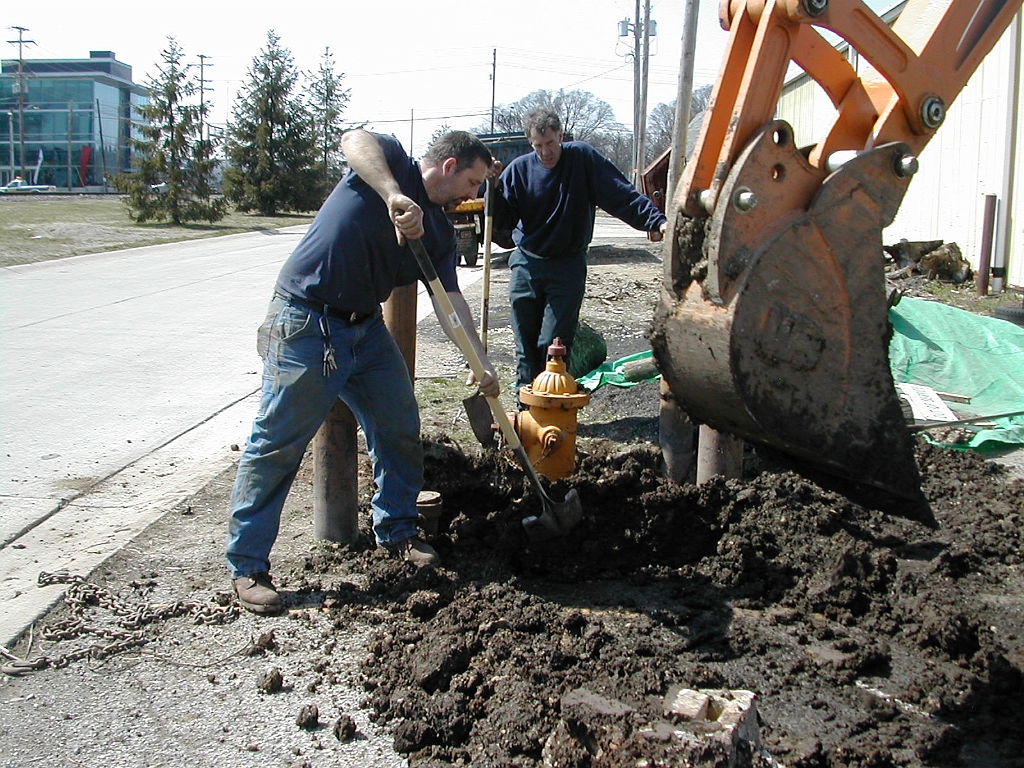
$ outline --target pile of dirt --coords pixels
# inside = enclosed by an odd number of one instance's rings
[[[435,539],[444,567],[417,570],[375,552],[343,549],[310,557],[290,579],[291,589],[329,594],[334,611],[386,613],[361,667],[368,703],[414,766],[599,766],[678,765],[686,749],[666,708],[666,696],[676,687],[753,690],[758,696],[763,752],[751,751],[752,764],[800,766],[1014,765],[1024,751],[1024,716],[1015,705],[1023,684],[1022,589],[1024,485],[978,457],[920,445],[918,455],[937,528],[856,504],[791,472],[762,471],[748,480],[679,487],[662,481],[654,448],[609,444],[585,457],[570,483],[583,499],[586,518],[569,539],[531,544],[519,521],[541,510],[518,471],[497,455],[467,456],[440,438],[428,444],[428,485],[444,494],[443,533]],[[366,588],[332,584],[330,574],[336,571],[365,571]]]

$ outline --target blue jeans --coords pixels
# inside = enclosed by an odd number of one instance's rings
[[[334,317],[322,318],[328,323],[337,369],[324,375],[324,338],[320,330],[321,314],[275,297],[259,334],[264,364],[261,404],[241,460],[230,500],[230,519],[226,559],[233,578],[270,570],[270,552],[278,534],[283,506],[307,446],[339,397],[349,406],[363,430],[377,488],[372,500],[374,531],[379,544],[397,543],[418,533],[416,500],[423,483],[423,458],[418,407],[406,363],[379,313],[354,327]]]
[[[559,258],[539,258],[528,255],[517,248],[510,256],[509,263],[510,270],[509,295],[517,359],[517,375],[516,392],[521,387],[532,383],[538,374],[545,370],[548,348],[555,338],[560,338],[566,348],[566,364],[574,340],[585,289],[587,266],[585,253]]]

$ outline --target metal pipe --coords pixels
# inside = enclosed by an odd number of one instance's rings
[[[694,426],[673,396],[663,377],[660,382],[659,421],[659,444],[661,449],[665,475],[669,480],[677,484],[682,484],[688,481],[694,461]]]
[[[665,211],[670,223],[670,239],[675,229],[679,207],[675,204],[676,188],[686,162],[687,135],[691,109],[699,0],[685,0],[679,75],[672,145],[666,186]],[[660,381],[659,418],[659,443],[662,453],[666,478],[680,485],[688,480],[694,459],[694,427],[672,394],[667,382],[664,378]],[[671,269],[667,262],[667,279]]]
[[[991,260],[997,198],[995,194],[985,194],[983,226],[979,258],[979,264],[977,278],[977,296],[982,297],[988,295],[989,279]]]
[[[699,0],[685,0],[684,11],[684,21],[681,44],[681,55],[672,146],[668,176],[666,198],[666,212],[673,220],[675,206],[670,204],[675,198],[675,189],[687,159],[686,154],[688,126],[691,119],[691,109],[694,65],[696,50],[696,36],[699,7]]]

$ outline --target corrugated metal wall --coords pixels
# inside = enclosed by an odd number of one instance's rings
[[[920,156],[920,170],[913,180],[895,221],[883,233],[883,241],[940,239],[958,244],[964,255],[977,269],[982,235],[984,194],[997,194],[997,227],[993,247],[993,262],[1006,264],[1009,285],[1024,287],[1024,148],[1022,112],[1024,94],[1019,93],[1024,71],[1021,52],[1020,14],[951,106],[945,122]],[[781,99],[777,115],[792,124],[798,145],[811,144],[824,135],[834,118],[834,108],[822,90],[809,77],[789,83]]]

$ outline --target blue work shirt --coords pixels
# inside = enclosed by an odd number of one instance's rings
[[[282,267],[276,285],[278,291],[306,301],[325,304],[346,312],[373,313],[395,287],[407,285],[424,278],[408,245],[398,245],[394,224],[389,217],[386,202],[358,175],[350,170],[336,186],[318,212],[308,231]],[[418,163],[412,160],[394,137],[373,134],[383,149],[386,161],[402,192],[423,208],[425,234],[422,239],[440,280],[447,292],[458,292],[455,230],[442,207],[429,201]]]
[[[495,226],[500,228],[502,219],[507,228],[513,226],[512,239],[516,246],[529,255],[545,258],[557,258],[584,254],[593,237],[595,216],[597,206],[638,230],[653,232],[658,230],[666,218],[649,198],[640,193],[611,162],[585,141],[563,142],[558,163],[551,170],[545,167],[534,152],[516,158],[502,171],[498,187],[501,199],[495,199]]]

